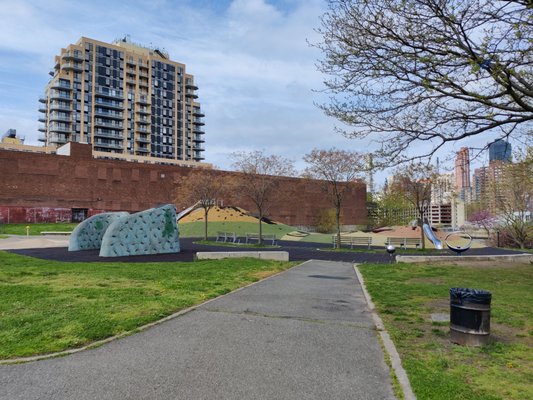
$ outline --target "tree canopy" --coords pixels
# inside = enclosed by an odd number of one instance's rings
[[[365,169],[366,155],[353,151],[341,150],[334,148],[327,150],[314,149],[303,157],[308,166],[305,171],[305,176],[322,180],[324,190],[329,196],[335,211],[337,242],[337,247],[340,248],[341,238],[340,226],[341,210],[345,195],[352,190],[350,184],[357,180]]]
[[[343,132],[348,136],[356,138],[372,137],[382,144],[376,159],[389,164],[433,155],[443,144],[490,132],[502,137],[519,137],[529,142],[533,136],[533,8],[531,0],[500,1],[494,0],[329,0],[329,10],[324,14],[319,32],[324,39],[315,45],[323,51],[323,58],[317,67],[328,76],[325,85],[331,96],[329,103],[320,105],[326,113],[349,125],[352,129]],[[418,144],[425,144],[422,152],[408,154],[408,150]]]
[[[259,244],[262,244],[262,220],[269,212],[270,208],[275,202],[280,203],[284,201],[287,194],[282,191],[278,190],[279,180],[275,177],[284,176],[295,176],[295,170],[292,161],[276,155],[268,155],[261,151],[253,151],[249,152],[240,152],[232,153],[231,156],[235,170],[241,173],[235,180],[233,185],[237,195],[247,198],[255,205],[259,222]]]

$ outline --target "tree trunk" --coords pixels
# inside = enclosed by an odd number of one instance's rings
[[[204,240],[208,241],[208,211],[209,211],[206,207],[204,210],[204,219],[205,223],[204,230]]]
[[[419,223],[421,238],[422,250],[425,250],[425,237],[423,228],[424,220],[423,222],[423,217],[420,218],[420,223]],[[430,228],[431,230],[431,226],[429,226],[429,230]],[[429,223],[427,224],[429,225]]]
[[[336,246],[336,248],[341,248],[341,240],[340,221],[340,205],[336,205],[336,232],[337,236],[336,241],[337,241]]]
[[[262,245],[263,240],[262,239],[262,220],[263,216],[261,212],[259,215],[259,235],[258,244],[261,245]]]

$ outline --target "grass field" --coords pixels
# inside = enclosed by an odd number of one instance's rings
[[[179,310],[229,292],[239,287],[284,270],[295,264],[253,259],[199,261],[192,263],[70,263],[46,261],[0,251],[0,359],[4,359],[59,351],[80,346],[104,338],[134,330],[138,327],[171,314]]]
[[[33,224],[0,224],[0,234],[19,235],[26,235],[26,226],[30,226],[29,235],[39,235],[43,232],[49,231],[62,232],[60,231],[69,232],[71,231],[79,224],[75,223],[37,223]]]
[[[258,233],[259,228],[258,223],[250,222],[209,222],[208,227],[208,237],[216,237],[216,233],[220,231],[230,232],[234,232],[238,235],[243,236],[247,233]],[[183,223],[178,224],[180,233],[180,237],[203,237],[205,225],[203,221]],[[295,230],[296,228],[281,224],[269,224],[263,223],[262,228],[263,234],[271,234],[275,235],[278,240],[287,233]]]
[[[365,279],[367,287],[386,326],[399,352],[418,400],[465,399],[474,400],[517,399],[533,399],[533,386],[530,381],[533,373],[533,269],[530,265],[514,266],[499,266],[489,265],[448,267],[413,264],[377,265],[363,264],[359,267]],[[449,313],[449,291],[450,287],[465,287],[488,290],[492,293],[491,332],[492,344],[479,348],[470,348],[451,344],[449,340],[449,323],[432,322],[430,315],[434,313]]]

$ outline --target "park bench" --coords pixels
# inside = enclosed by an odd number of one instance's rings
[[[353,246],[367,246],[370,250],[370,247],[372,243],[372,237],[355,237],[345,236],[341,235],[340,240],[340,246],[345,245],[349,245],[353,250]],[[333,248],[335,248],[336,247],[337,237],[336,235],[332,235],[332,240]]]
[[[235,233],[236,232],[217,232],[216,240],[217,242],[221,241],[224,242],[228,242],[230,241],[234,243],[238,243],[238,238]]]
[[[246,233],[245,235],[247,244],[252,240],[259,242],[259,234],[253,233]],[[262,237],[263,241],[271,241],[272,245],[276,245],[276,236],[273,234],[263,234]]]
[[[72,232],[70,231],[43,231],[39,233],[42,235],[71,235]]]
[[[421,239],[417,238],[406,238],[392,237],[388,237],[386,241],[386,245],[389,245],[400,246],[400,248],[406,249],[408,245],[409,246],[413,246],[417,248],[421,247]]]

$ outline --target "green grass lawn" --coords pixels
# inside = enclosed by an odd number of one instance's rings
[[[41,260],[0,251],[0,359],[48,353],[77,347],[111,336],[132,331],[138,327],[171,314],[179,310],[229,292],[239,287],[286,269],[295,264],[253,259],[211,260],[188,263],[67,263]]]
[[[208,222],[208,237],[216,237],[217,232],[221,231],[230,232],[234,232],[239,236],[243,236],[247,233],[258,233],[259,230],[258,223],[250,222]],[[203,237],[205,224],[204,221],[196,221],[198,222],[179,223],[178,225],[180,233],[180,237]],[[287,225],[279,224],[269,224],[263,223],[262,228],[263,234],[275,235],[278,240],[287,233],[294,231],[296,229]]]
[[[366,285],[387,328],[399,352],[418,400],[463,399],[473,400],[520,399],[533,398],[533,387],[531,380],[533,368],[533,269],[530,265],[514,266],[481,265],[475,266],[435,266],[415,264],[387,264],[381,265],[361,264],[359,268],[365,279]],[[492,343],[480,348],[464,347],[451,344],[449,340],[449,323],[431,322],[431,313],[449,313],[449,291],[450,287],[464,287],[487,290],[492,293],[491,330]]]
[[[30,226],[29,235],[40,235],[42,231],[70,232],[79,224],[75,223],[36,223],[34,224],[28,223],[26,224],[4,224],[0,225],[0,234],[17,235],[26,235],[26,226]]]
[[[334,234],[328,234],[314,233],[302,238],[300,241],[305,242],[323,243],[332,244],[332,235]]]

